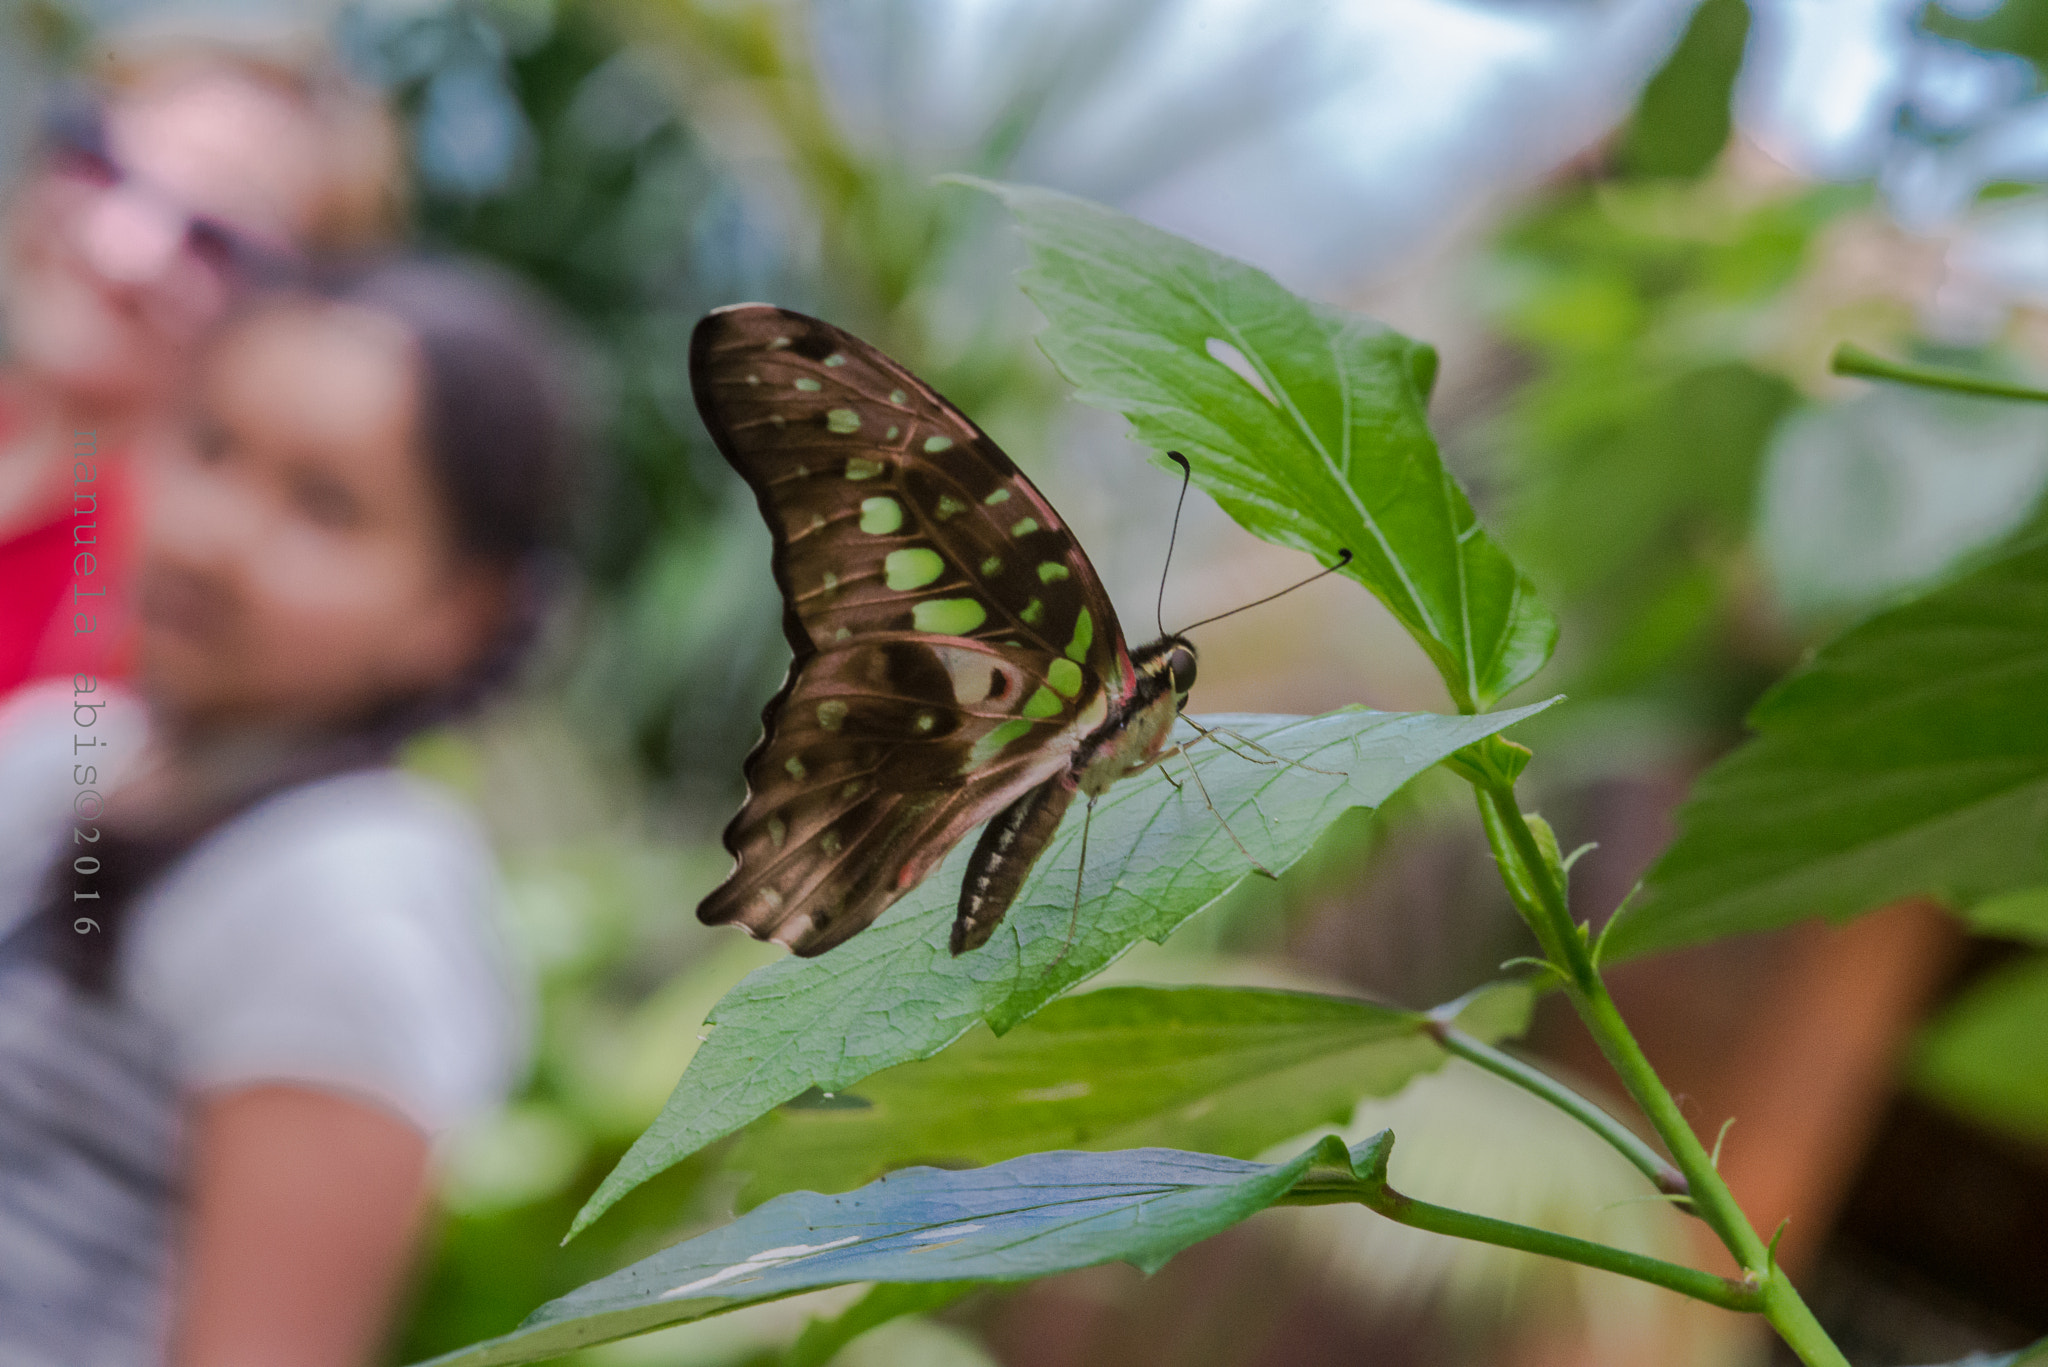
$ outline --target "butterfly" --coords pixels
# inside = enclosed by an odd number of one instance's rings
[[[921,881],[972,828],[988,823],[967,867],[950,942],[956,956],[988,941],[1077,795],[1096,799],[1118,779],[1156,760],[1196,678],[1196,648],[1177,633],[1130,650],[1108,596],[1074,535],[1010,458],[959,410],[878,349],[821,320],[769,305],[743,304],[712,311],[694,329],[689,363],[694,399],[716,446],[752,489],[773,538],[772,562],[793,659],[784,685],[763,710],[764,735],[745,762],[748,797],[723,834],[735,866],[697,911],[705,923],[734,923],[810,957],[845,942]]]

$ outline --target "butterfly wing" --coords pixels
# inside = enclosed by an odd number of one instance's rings
[[[734,922],[805,954],[820,953],[856,933],[923,878],[967,831],[1067,769],[1079,744],[1133,694],[1137,679],[1111,605],[1076,539],[1009,458],[965,416],[883,353],[827,323],[768,305],[742,305],[709,314],[693,335],[690,373],[699,409],[721,451],[752,488],[774,540],[773,564],[793,658],[789,679],[764,711],[764,737],[746,762],[747,800],[724,834],[736,867],[698,909],[706,922]]]

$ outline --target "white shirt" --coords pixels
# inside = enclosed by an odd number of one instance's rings
[[[46,873],[60,858],[91,857],[84,776],[104,795],[140,752],[146,728],[133,696],[117,693],[79,729],[69,680],[22,691],[0,706],[0,1367],[95,1363],[138,1367],[158,1360],[182,1167],[180,1113],[191,1094],[273,1082],[326,1088],[386,1108],[433,1136],[496,1105],[522,1072],[528,1037],[526,995],[496,932],[497,885],[490,851],[470,816],[427,782],[393,769],[364,770],[307,783],[259,802],[207,835],[137,897],[122,927],[109,995],[80,991],[49,963],[49,936],[74,932],[36,916]],[[74,765],[97,758],[96,775]]]

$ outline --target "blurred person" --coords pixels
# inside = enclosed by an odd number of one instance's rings
[[[73,672],[117,673],[126,666],[129,611],[126,595],[137,525],[129,457],[160,423],[179,391],[194,344],[251,270],[287,261],[303,250],[350,251],[386,238],[394,220],[395,132],[381,105],[365,91],[317,66],[295,67],[229,51],[183,48],[108,61],[98,90],[75,89],[53,104],[39,161],[11,195],[0,231],[0,302],[9,352],[0,376],[0,693],[30,678]]]
[[[466,267],[389,263],[341,287],[260,295],[234,311],[198,360],[192,438],[149,462],[138,596],[136,696],[83,672],[17,690],[0,715],[0,1361],[11,1367],[339,1367],[366,1362],[380,1345],[428,1203],[431,1139],[500,1102],[524,1058],[524,990],[497,943],[492,856],[465,812],[392,761],[409,735],[466,711],[512,670],[533,630],[562,504],[571,422],[540,319],[509,287]]]

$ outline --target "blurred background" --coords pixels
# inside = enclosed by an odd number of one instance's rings
[[[1867,387],[1826,372],[1836,342],[2017,377],[2048,378],[2048,4],[2040,0],[1329,0],[492,0],[186,4],[0,3],[0,179],[20,172],[51,91],[120,44],[202,41],[262,52],[331,51],[402,116],[409,230],[420,243],[487,256],[536,284],[574,322],[605,455],[579,509],[583,589],[516,702],[417,746],[411,761],[474,799],[503,853],[515,939],[544,984],[540,1059],[518,1103],[449,1151],[442,1223],[393,1360],[408,1360],[505,1330],[541,1301],[727,1215],[735,1184],[714,1148],[646,1187],[565,1251],[567,1219],[668,1095],[713,1000],[772,952],[690,915],[728,863],[716,842],[786,655],[758,514],[697,423],[684,364],[691,325],[710,306],[760,298],[828,316],[904,359],[991,431],[1065,513],[1133,621],[1155,589],[1176,491],[1104,415],[1078,409],[1030,340],[1037,319],[1010,279],[1022,255],[988,200],[932,179],[954,169],[1049,185],[1110,202],[1438,345],[1444,365],[1433,414],[1455,470],[1566,623],[1557,659],[1531,693],[1572,698],[1529,729],[1536,799],[1568,846],[1598,841],[1575,880],[1581,915],[1604,918],[1661,846],[1690,777],[1733,744],[1758,692],[1843,625],[2038,527],[2048,475],[2048,409]],[[2022,946],[1965,936],[1928,907],[1897,906],[1841,930],[1806,928],[1626,967],[1616,992],[1703,1131],[1734,1115],[1723,1168],[1760,1225],[1791,1217],[1783,1252],[1857,1362],[1934,1361],[2048,1332],[2048,979]],[[1265,1216],[1145,1279],[1117,1267],[978,1298],[862,1339],[842,1361],[910,1364],[1765,1363],[1771,1349],[1734,1318],[1648,1289],[1320,1210]],[[1129,979],[1287,981],[1315,972],[1414,1006],[1452,998],[1524,948],[1464,795],[1432,778],[1372,819],[1347,818],[1308,862],[1118,966]],[[1361,1133],[1395,1117],[1415,1193],[1689,1258],[1714,1255],[1605,1151],[1519,1094],[1455,1067],[1358,1116]],[[1445,707],[1428,662],[1357,586],[1336,578],[1206,633],[1199,712]],[[1220,610],[1304,570],[1197,499],[1165,598],[1169,623]],[[832,1297],[798,1299],[586,1354],[592,1364],[768,1363]],[[1543,1013],[1530,1045],[1597,1092],[1608,1083],[1569,1018]]]

